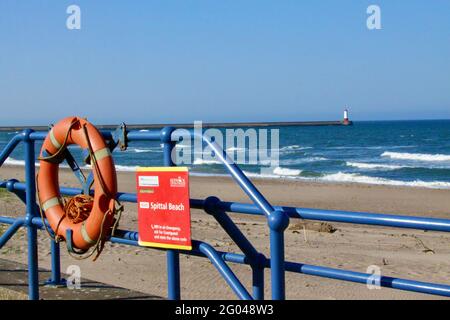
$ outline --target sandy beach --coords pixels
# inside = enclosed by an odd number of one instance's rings
[[[333,223],[307,222],[291,218],[291,224],[286,233],[286,259],[297,262],[365,272],[370,265],[380,266],[383,275],[440,283],[450,283],[450,234],[390,228]],[[450,218],[450,190],[443,190],[351,184],[331,184],[302,182],[287,180],[255,180],[255,184],[272,204],[314,208],[361,211],[446,218]],[[62,247],[62,270],[75,263],[81,267],[82,277],[159,296],[166,296],[165,252],[151,249],[108,244],[97,262],[73,260]],[[377,290],[370,290],[364,285],[290,273],[286,273],[286,291],[288,299],[435,299],[440,297],[406,292],[384,288]],[[183,299],[235,299],[234,294],[207,259],[181,255],[181,283]],[[249,202],[248,198],[231,179],[220,177],[190,177],[191,198],[201,199],[213,195],[227,201]],[[192,231],[194,239],[206,241],[219,250],[236,252],[240,251],[214,220],[205,213],[198,210],[192,210]],[[232,218],[255,246],[265,254],[269,254],[268,228],[263,217],[233,214]],[[22,229],[0,252],[1,258],[26,263],[26,238]],[[15,216],[23,215],[24,205],[12,195],[1,192],[0,197],[0,215]],[[50,256],[49,241],[45,232],[39,232],[39,267],[50,268]],[[127,204],[121,222],[121,228],[137,230],[137,212],[135,204]],[[135,178],[133,173],[119,172],[119,191],[130,192],[135,191]],[[0,168],[0,180],[14,178],[23,181],[23,167],[5,167]],[[230,265],[244,284],[250,289],[251,275],[248,266]],[[64,186],[78,186],[71,172],[60,171],[60,184]],[[270,276],[266,270],[266,298],[270,297]]]

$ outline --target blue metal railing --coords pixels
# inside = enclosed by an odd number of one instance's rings
[[[285,299],[285,272],[299,273],[359,283],[366,283],[372,279],[374,275],[363,273],[285,261],[284,254],[284,232],[289,223],[289,218],[384,226],[450,232],[450,220],[442,219],[381,214],[273,206],[268,202],[239,168],[218,145],[205,136],[190,130],[193,138],[201,139],[213,150],[228,172],[254,203],[248,204],[232,202],[224,202],[214,196],[204,199],[190,199],[191,207],[203,210],[214,217],[218,223],[236,244],[243,254],[217,251],[209,244],[194,240],[192,251],[166,250],[167,254],[168,299],[180,299],[180,278],[179,253],[208,258],[238,297],[242,299],[264,299],[264,269],[271,268],[271,283],[272,299]],[[37,230],[43,228],[43,222],[39,215],[35,195],[35,142],[46,138],[47,132],[36,132],[26,130],[12,138],[0,154],[0,167],[19,143],[25,144],[25,183],[14,180],[0,181],[0,186],[17,195],[26,205],[25,217],[16,218],[0,216],[0,223],[11,225],[0,237],[0,248],[22,227],[27,228],[29,272],[28,273],[29,299],[39,299],[37,245]],[[256,215],[262,215],[267,218],[270,234],[270,259],[257,251],[251,243],[242,233],[226,212]],[[127,141],[160,141],[163,145],[163,160],[165,166],[173,166],[172,151],[178,141],[175,128],[167,127],[160,130],[152,130],[144,132],[136,131],[127,132]],[[381,286],[410,291],[447,296],[450,296],[450,286],[382,276],[379,280]],[[51,240],[51,279],[47,282],[55,285],[63,283],[60,270],[60,244]],[[252,271],[252,295],[240,282],[226,262],[249,265]],[[108,241],[134,246],[138,246],[138,232],[126,230],[118,230]],[[137,202],[136,193],[118,193],[118,200],[124,202]],[[84,188],[61,188],[61,194],[69,196],[81,193]],[[111,131],[103,131],[104,139],[114,139]]]

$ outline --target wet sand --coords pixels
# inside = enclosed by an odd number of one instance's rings
[[[291,218],[291,224],[286,233],[286,258],[291,261],[363,272],[371,265],[379,266],[383,275],[441,283],[450,283],[450,234],[402,229],[334,223],[307,222]],[[273,205],[282,205],[315,208],[373,212],[445,218],[450,218],[450,190],[439,190],[353,184],[328,184],[279,180],[255,180],[255,184]],[[97,262],[73,260],[62,247],[62,271],[74,264],[81,266],[82,277],[159,296],[166,296],[166,276],[165,253],[158,250],[114,244],[108,244]],[[286,290],[288,299],[429,299],[438,297],[383,288],[379,290],[370,290],[364,285],[298,274],[286,273]],[[234,294],[207,259],[181,255],[181,277],[182,299],[235,299]],[[230,178],[216,177],[190,177],[191,198],[201,199],[214,195],[225,201],[251,202],[244,193]],[[192,210],[192,231],[194,239],[205,241],[221,251],[240,252],[212,217],[198,210]],[[264,218],[237,214],[230,214],[233,219],[257,249],[269,256],[268,229]],[[0,258],[26,263],[26,241],[24,232],[20,231],[0,252]],[[2,193],[0,197],[0,215],[16,216],[23,214],[24,205],[13,196]],[[137,230],[137,215],[136,204],[127,204],[121,223],[121,228]],[[39,232],[39,250],[40,266],[49,268],[50,264],[49,240],[44,232]],[[120,191],[131,192],[135,190],[134,173],[118,173]],[[248,266],[229,264],[247,288],[251,288],[251,274]],[[11,178],[23,180],[23,167],[1,167],[0,180]],[[60,174],[61,186],[77,186],[76,181],[71,173],[63,170]],[[270,297],[270,276],[266,270],[266,297]]]

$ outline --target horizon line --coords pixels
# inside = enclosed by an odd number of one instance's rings
[[[236,127],[240,125],[244,127],[247,126],[257,125],[262,126],[322,126],[331,125],[338,125],[342,124],[342,120],[336,120],[332,121],[277,121],[235,122],[202,122],[202,125],[210,127],[214,126],[225,127],[229,126]],[[193,126],[194,122],[201,120],[197,120],[190,123],[148,123],[144,124],[140,123],[125,123],[126,127],[141,128],[150,127],[157,128],[168,126],[184,127]],[[450,121],[450,118],[439,118],[435,119],[396,119],[374,120],[350,120],[354,123],[359,122],[397,122],[420,121]],[[0,131],[21,130],[29,128],[35,128],[39,130],[46,129],[50,126],[48,125],[0,125]],[[95,124],[96,126],[106,128],[114,128],[125,122],[122,122],[118,124]]]

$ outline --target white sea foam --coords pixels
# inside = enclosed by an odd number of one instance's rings
[[[4,164],[6,165],[15,166],[25,166],[25,161],[23,160],[18,160],[10,157],[5,160]],[[115,165],[116,171],[121,171],[132,172],[136,170],[138,166],[136,166]],[[86,170],[91,170],[91,166],[90,165],[86,165],[81,167],[81,169]],[[66,164],[61,164],[60,167],[63,168],[68,168],[70,167]],[[39,167],[39,162],[35,162],[36,167]]]
[[[413,148],[418,146],[412,145],[399,145],[397,146],[344,146],[330,147],[329,149],[345,150],[346,149],[369,149],[373,150],[386,149],[390,149],[409,148]]]
[[[282,176],[297,176],[301,174],[302,170],[285,168],[281,167],[275,167],[273,171],[274,174]]]
[[[126,152],[133,153],[161,153],[163,150],[161,148],[157,147],[151,147],[147,148],[128,148]]]
[[[377,177],[373,177],[356,174],[338,172],[338,173],[326,175],[317,180],[335,182],[356,183],[368,184],[383,185],[402,186],[415,187],[419,187],[439,189],[450,189],[450,182],[438,181],[421,181],[423,180],[405,181],[393,180]]]
[[[17,160],[13,158],[9,157],[5,160],[4,164],[14,166],[25,166],[25,161],[23,160]]]
[[[148,149],[132,148],[127,149],[128,152],[141,153],[153,152],[151,151],[153,150]]]
[[[303,147],[299,145],[291,145],[283,147],[279,150],[282,151],[294,151],[301,150],[312,149],[312,147]]]
[[[279,179],[281,178],[297,180],[310,181],[342,183],[353,183],[360,184],[381,185],[396,186],[417,187],[439,189],[450,189],[450,182],[438,181],[424,181],[420,180],[408,181],[393,180],[377,177],[373,177],[357,174],[340,172],[319,177],[304,177],[297,175],[285,175],[249,172],[243,171],[248,177],[252,177],[266,179]]]
[[[352,167],[354,167],[362,169],[375,169],[390,170],[394,170],[404,168],[407,166],[394,165],[384,164],[369,163],[351,162],[346,162],[346,165]]]
[[[129,150],[137,153],[144,153],[151,152],[153,151],[148,149],[144,149],[134,148],[136,149],[131,149]]]
[[[450,155],[438,154],[431,154],[411,153],[407,153],[389,152],[385,152],[380,156],[384,157],[388,157],[394,159],[406,160],[423,161],[435,162],[450,161]]]
[[[326,161],[330,159],[323,157],[309,157],[303,158],[305,157],[298,157],[300,158],[290,159],[284,159],[280,160],[281,164],[286,165],[292,165],[306,163],[317,162],[322,161]]]
[[[278,179],[283,178],[282,176],[274,174],[264,173],[258,173],[246,171],[243,171],[246,176],[249,177],[267,179]]]

